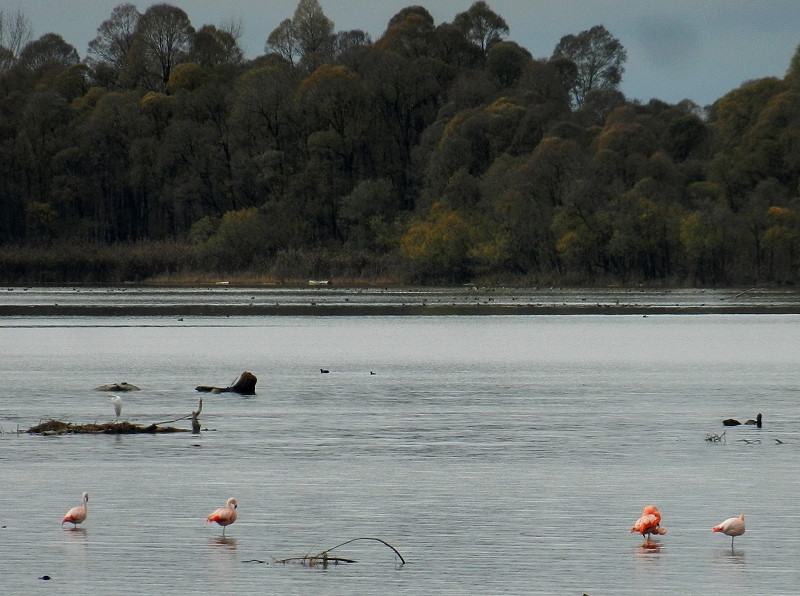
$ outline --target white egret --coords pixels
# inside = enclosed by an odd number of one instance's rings
[[[120,396],[114,395],[109,396],[115,412],[117,420],[120,417],[122,409],[122,400]]]

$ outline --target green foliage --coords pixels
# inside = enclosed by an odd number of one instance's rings
[[[668,203],[663,203],[658,200],[658,184],[651,179],[640,180],[632,190],[624,194],[609,205],[608,212],[609,217],[614,223],[607,247],[610,267],[613,274],[626,282],[633,281],[639,282],[654,279],[672,279],[676,260],[670,257],[680,249],[678,225],[679,213],[671,212],[677,208]]]
[[[508,25],[482,1],[439,26],[424,6],[407,6],[391,18],[378,41],[359,31],[336,32],[317,0],[300,0],[294,13],[269,34],[266,55],[245,63],[235,28],[193,27],[185,11],[157,3],[141,14],[130,4],[119,5],[99,27],[85,63],[61,37],[51,33],[0,57],[0,253],[3,279],[39,281],[140,279],[203,270],[211,274],[263,276],[282,281],[330,277],[444,283],[492,279],[547,280],[552,283],[797,283],[800,279],[800,87],[796,52],[783,79],[768,77],[744,83],[704,110],[690,102],[629,102],[617,88],[628,52],[602,25],[562,38],[550,59],[533,59],[529,51],[508,38]]]
[[[222,273],[228,273],[264,265],[272,247],[270,240],[270,224],[262,212],[256,208],[226,212],[216,230],[203,242],[199,245],[199,261],[212,270]],[[201,220],[200,227],[193,228],[193,236],[199,240],[212,229],[212,223],[206,220]]]
[[[767,259],[767,269],[769,278],[789,283],[796,280],[800,266],[798,258],[800,254],[800,215],[796,209],[774,206],[770,206],[766,212],[768,226],[763,233],[763,244]]]
[[[618,39],[614,38],[602,25],[597,25],[576,35],[567,35],[561,38],[554,51],[553,58],[566,58],[576,65],[576,75],[570,88],[573,107],[581,107],[591,91],[597,89],[613,89],[620,83],[627,58],[627,52]]]
[[[410,261],[413,276],[416,281],[445,281],[453,283],[466,281],[470,270],[470,253],[473,231],[459,214],[439,202],[433,204],[424,218],[411,222],[401,240],[401,252]]]
[[[513,42],[497,42],[489,47],[486,64],[487,70],[495,77],[502,87],[509,88],[514,87],[521,78],[528,67],[532,58],[531,54],[525,49]]]
[[[48,240],[53,239],[57,234],[57,228],[58,214],[50,204],[39,202],[32,202],[27,205],[26,212],[26,231],[28,235],[34,236]]]
[[[308,72],[330,60],[334,52],[334,23],[326,17],[318,1],[314,0],[299,0],[292,19],[284,19],[277,28],[270,33],[265,46],[265,51],[276,53],[294,65],[296,64]]]
[[[478,48],[483,54],[487,53],[492,46],[502,41],[509,33],[509,28],[505,20],[490,9],[486,2],[480,0],[473,3],[467,11],[456,15],[453,24],[466,38],[469,42]]]
[[[27,247],[0,246],[0,278],[6,284],[50,283],[57,284],[80,283],[111,283],[138,282],[157,277],[168,277],[190,271],[195,267],[192,253],[187,247],[173,243],[141,243],[98,247],[94,244],[58,241],[47,246]]]
[[[205,216],[193,224],[190,230],[188,239],[190,243],[195,246],[202,246],[208,243],[212,236],[216,233],[220,226],[220,221],[209,216]]]
[[[389,179],[383,178],[374,180],[370,179],[359,182],[348,195],[343,198],[338,214],[341,221],[339,226],[348,242],[358,247],[379,250],[387,246],[387,227],[396,213],[397,207],[396,192]]]
[[[784,79],[795,91],[800,90],[800,45],[798,45],[791,59]]]
[[[171,94],[181,91],[191,91],[196,90],[208,83],[211,79],[210,73],[202,69],[199,64],[191,63],[178,64],[172,71],[166,85],[166,91]]]

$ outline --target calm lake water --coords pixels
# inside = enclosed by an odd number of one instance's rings
[[[800,538],[793,530],[800,521],[800,315],[658,315],[446,316],[7,316],[0,319],[0,587],[2,594],[223,593],[330,594],[593,594],[699,593],[794,594],[800,581]],[[46,437],[17,432],[50,418],[79,423],[112,421],[114,414],[107,394],[92,388],[125,380],[143,390],[124,394],[122,419],[143,425],[187,416],[203,397],[202,434]],[[358,560],[356,564],[311,568],[275,560],[318,552],[355,537],[378,537],[397,548],[406,564],[381,543],[361,541],[335,549],[331,554]],[[628,531],[648,503],[658,505],[668,532],[650,549]],[[227,386],[245,369],[259,377],[256,396],[197,394],[195,385]],[[204,519],[231,495],[239,501],[239,520],[225,531]],[[83,490],[90,493],[88,520],[77,532],[58,525],[66,510],[78,504]],[[714,524],[740,513],[746,514],[747,533],[735,540],[709,531]],[[706,442],[707,435],[723,433],[722,418],[753,419],[761,411],[765,427],[728,427],[724,442]]]

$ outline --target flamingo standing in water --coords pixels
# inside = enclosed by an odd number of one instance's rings
[[[226,507],[220,508],[211,513],[207,518],[207,522],[214,522],[223,527],[223,539],[225,535],[225,527],[235,522],[237,518],[236,509],[238,505],[235,498],[229,498],[226,503]]]
[[[662,535],[667,533],[666,529],[660,527],[661,515],[659,511],[655,506],[650,505],[643,508],[642,515],[635,523],[630,532],[637,532],[644,536],[647,542],[652,534]]]
[[[73,523],[75,530],[77,525],[85,521],[87,513],[88,500],[89,496],[87,491],[82,494],[82,500],[83,504],[80,506],[74,507],[67,512],[61,523],[62,527],[65,522]]]
[[[721,532],[731,537],[731,549],[733,552],[734,538],[745,533],[745,518],[743,514],[740,514],[740,516],[727,519],[718,525],[712,528],[712,532]]]

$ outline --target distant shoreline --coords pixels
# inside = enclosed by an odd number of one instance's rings
[[[0,317],[126,317],[323,316],[371,316],[584,315],[800,314],[800,292],[795,290],[763,289],[678,289],[660,290],[633,288],[519,288],[503,287],[403,288],[321,287],[227,286],[159,286],[67,287],[9,288],[0,294]]]
[[[506,306],[430,306],[408,305],[386,306],[255,306],[251,307],[233,306],[207,306],[198,305],[189,307],[82,307],[68,306],[0,307],[0,317],[144,317],[148,316],[167,317],[221,317],[276,316],[316,317],[331,316],[498,316],[609,315],[707,315],[711,314],[768,315],[800,314],[800,306],[767,306],[745,307],[739,306],[717,307],[609,306],[536,306],[528,305]]]

